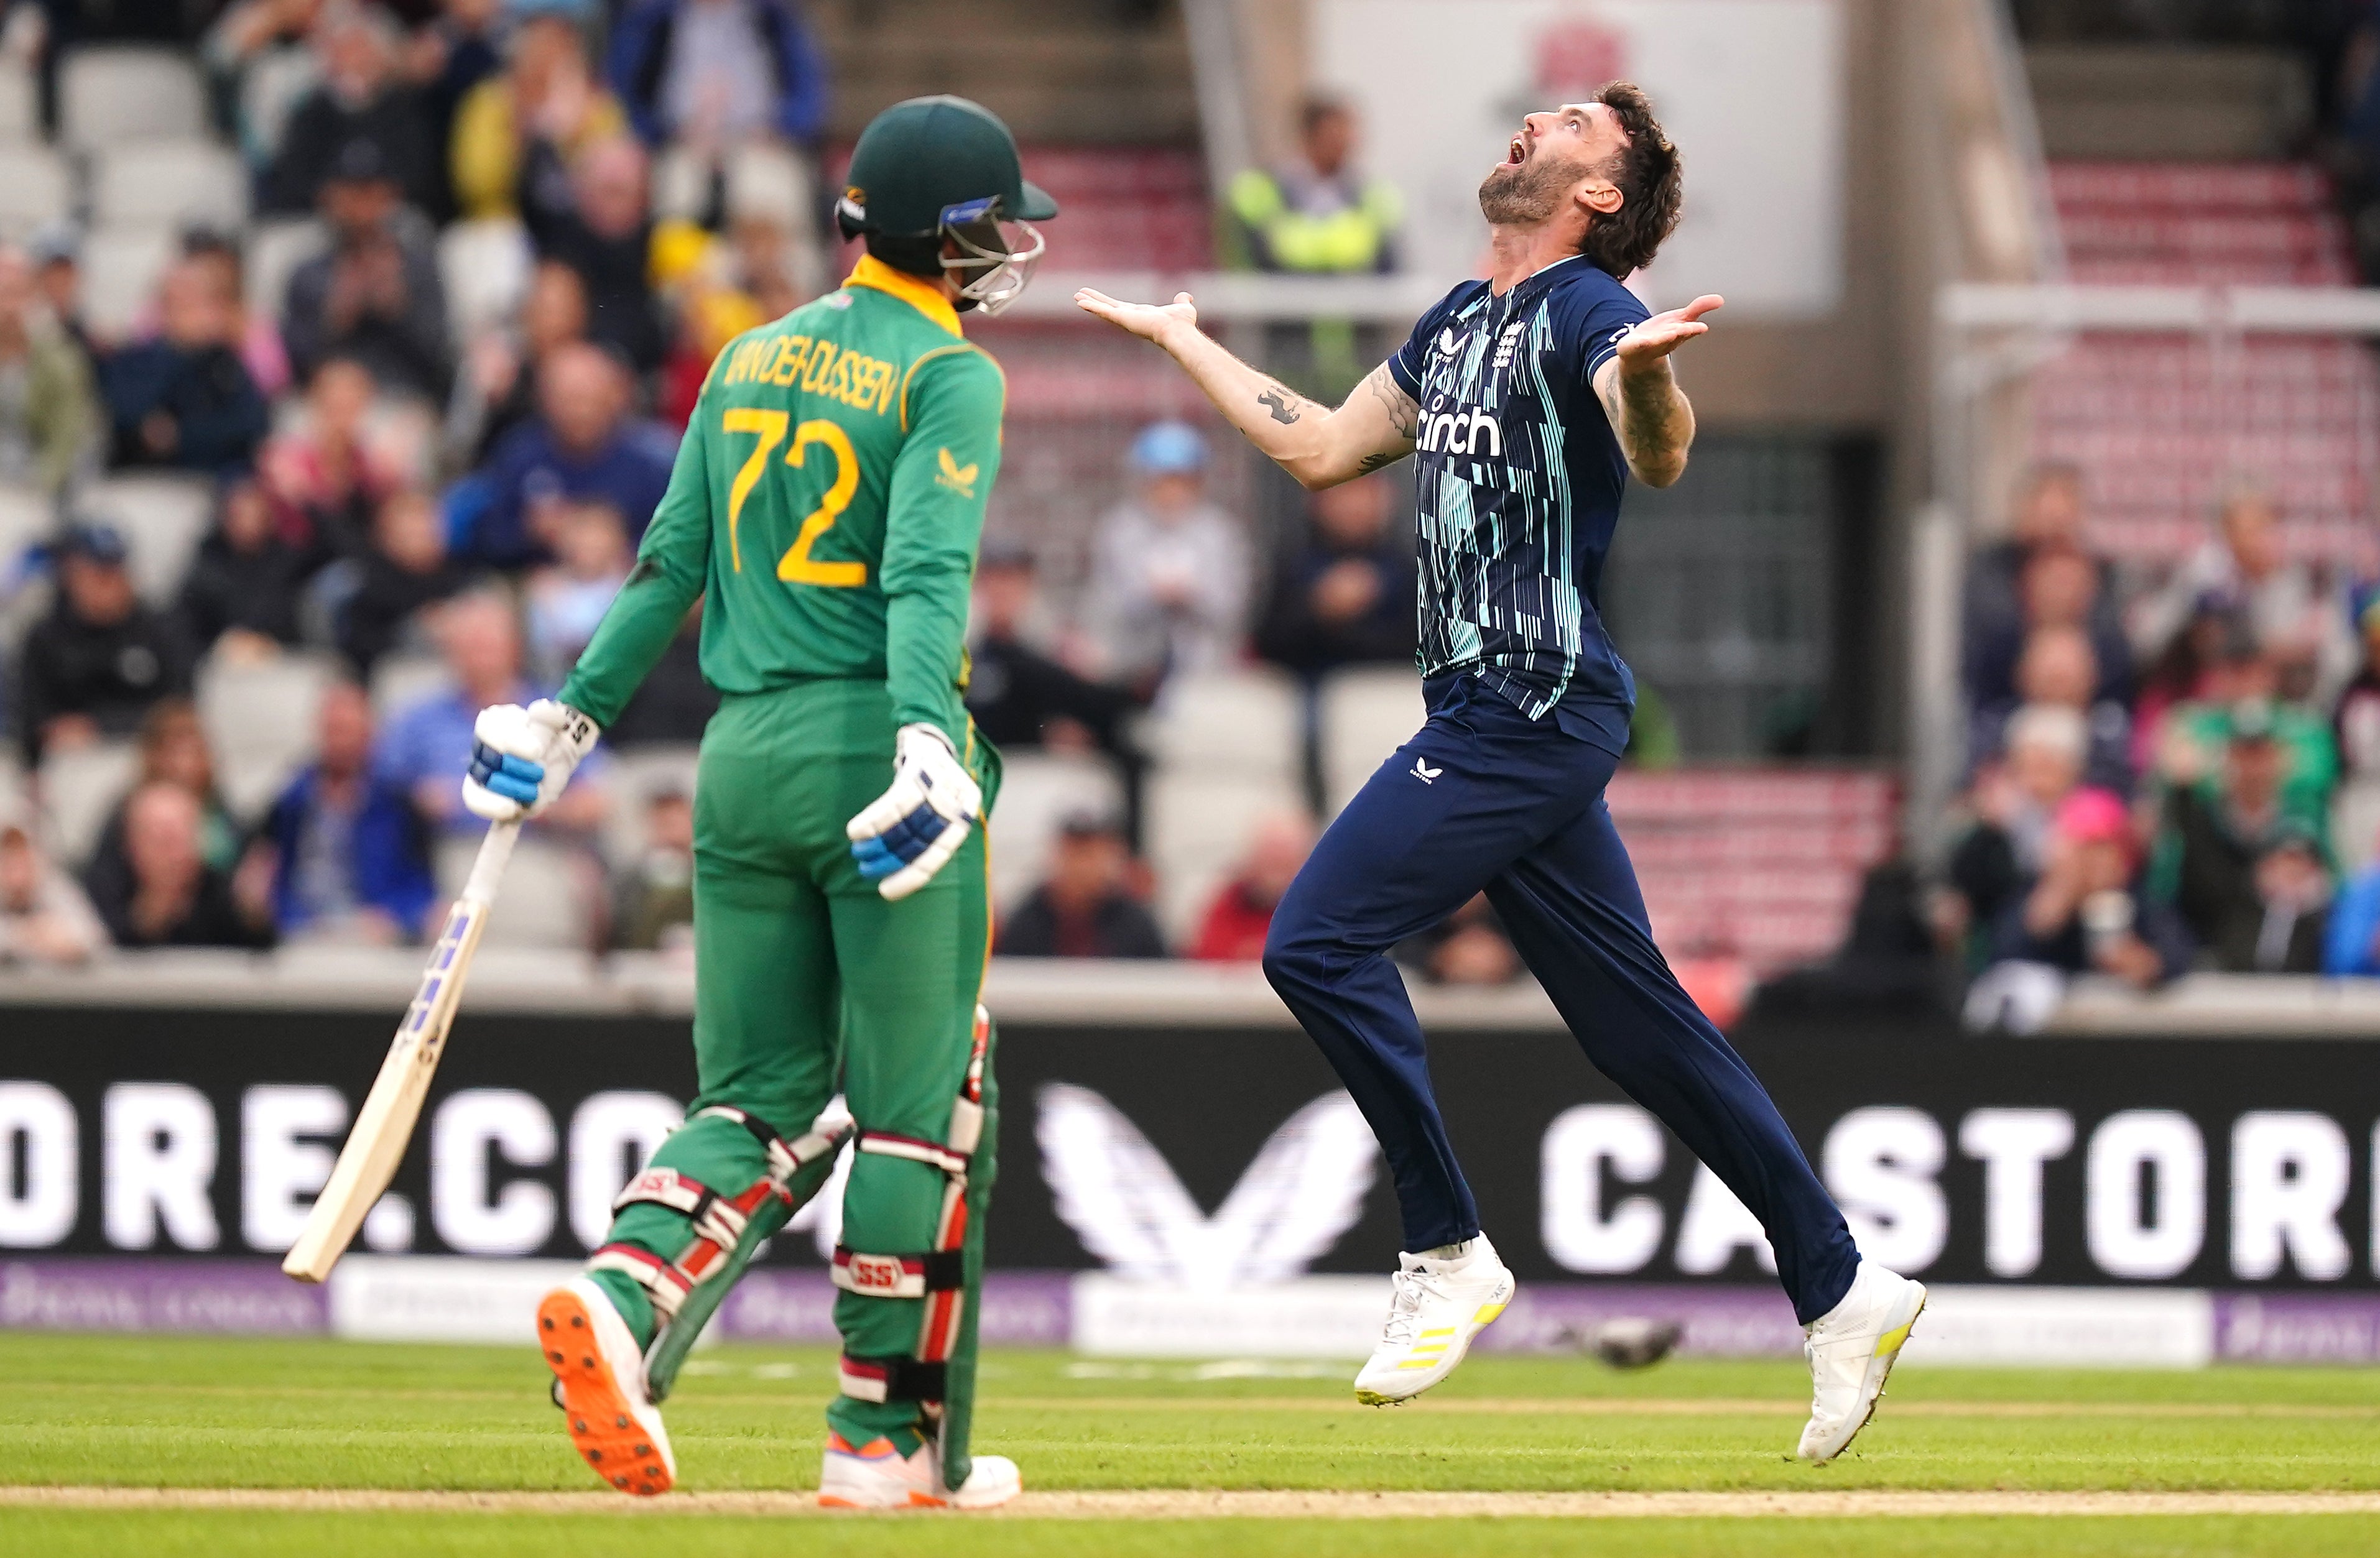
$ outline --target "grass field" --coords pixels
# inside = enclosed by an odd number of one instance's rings
[[[1086,1493],[1048,1518],[921,1517],[800,1519],[801,1504],[759,1495],[813,1486],[833,1361],[827,1351],[718,1348],[697,1359],[669,1411],[683,1487],[698,1497],[646,1504],[598,1492],[559,1433],[534,1351],[272,1340],[0,1335],[0,1553],[601,1553],[890,1552],[919,1558],[1099,1554],[1472,1552],[2111,1554],[2286,1553],[2294,1558],[2380,1552],[2380,1497],[2353,1513],[2274,1513],[2273,1495],[2380,1493],[2380,1372],[2225,1369],[2186,1374],[1906,1368],[1852,1455],[1824,1468],[1789,1459],[1808,1388],[1798,1363],[1679,1361],[1623,1375],[1585,1360],[1480,1357],[1423,1403],[1388,1413],[1354,1406],[1341,1367],[1092,1363],[1054,1353],[1000,1352],[986,1359],[978,1444],[1016,1457],[1031,1490]],[[1631,1517],[1568,1518],[1527,1513],[1526,1500],[1461,1501],[1462,1518],[1344,1518],[1413,1504],[1322,1496],[1425,1492],[1624,1495],[1562,1504],[1563,1511]],[[1215,1501],[1119,1499],[1120,1490],[1265,1491],[1317,1495],[1259,1502],[1260,1514],[1215,1516]],[[177,1507],[187,1494],[19,1492],[38,1489],[277,1490],[253,1507]],[[1830,1492],[1859,1515],[1773,1514]]]

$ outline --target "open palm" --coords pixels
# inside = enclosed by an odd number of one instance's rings
[[[1094,289],[1082,288],[1075,296],[1075,302],[1084,310],[1142,338],[1160,342],[1168,332],[1184,327],[1196,328],[1197,314],[1191,293],[1180,292],[1170,305],[1135,304],[1118,300]]]
[[[1623,369],[1638,368],[1667,356],[1684,342],[1708,332],[1709,325],[1700,322],[1703,316],[1723,307],[1723,297],[1705,294],[1682,308],[1657,314],[1635,325],[1618,344],[1615,349]]]

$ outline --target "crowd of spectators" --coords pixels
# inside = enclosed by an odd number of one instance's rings
[[[2132,586],[2088,547],[2085,486],[2073,469],[2049,465],[2029,475],[2008,537],[1973,559],[1965,605],[1964,682],[1971,714],[1968,781],[1934,917],[1938,933],[1995,1005],[2027,970],[2099,973],[2144,989],[2190,972],[2380,974],[2380,579],[2354,568],[2319,566],[2288,554],[2280,516],[2266,495],[2240,489],[2222,503],[2204,545],[2158,579]]]

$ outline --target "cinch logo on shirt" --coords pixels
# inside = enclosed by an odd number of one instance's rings
[[[1480,455],[1500,459],[1503,455],[1500,426],[1490,414],[1474,406],[1451,413],[1424,415],[1421,418],[1416,447],[1420,452]]]
[[[880,416],[891,408],[900,374],[892,363],[804,335],[765,336],[737,345],[720,381],[724,386],[746,382],[790,387],[798,382],[801,389]]]

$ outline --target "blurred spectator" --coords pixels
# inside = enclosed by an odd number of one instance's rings
[[[193,653],[204,658],[211,650],[239,661],[262,660],[300,641],[299,598],[307,570],[307,557],[277,533],[269,500],[256,479],[239,476],[218,488],[213,527],[202,540],[185,578],[177,608],[186,640]]]
[[[129,736],[159,698],[188,694],[192,658],[176,624],[140,601],[128,574],[124,538],[112,525],[86,523],[71,528],[55,550],[60,590],[51,611],[28,635],[23,650],[20,731],[27,767],[36,767],[45,754],[93,744],[103,738]]]
[[[263,188],[262,209],[267,214],[301,215],[312,211],[345,148],[359,142],[373,145],[384,170],[407,201],[428,211],[437,199],[427,116],[421,102],[397,75],[399,35],[385,11],[340,0],[325,9],[313,41],[321,66],[321,82],[292,109]]]
[[[285,789],[264,819],[249,856],[269,878],[273,921],[284,938],[387,945],[410,941],[419,936],[437,896],[426,836],[407,793],[371,770],[372,715],[369,695],[356,682],[339,682],[326,689],[317,713],[318,757]]]
[[[2222,504],[2216,531],[2178,571],[2165,589],[2140,604],[2133,640],[2153,654],[2197,612],[2210,607],[2241,613],[2260,647],[2269,653],[2292,646],[2316,656],[2321,691],[2327,693],[2351,676],[2357,655],[2342,610],[2321,589],[2311,567],[2283,554],[2280,514],[2268,496],[2240,492]]]
[[[70,965],[84,962],[107,947],[107,934],[78,883],[45,858],[22,817],[0,801],[0,965]]]
[[[271,167],[278,153],[290,113],[322,79],[321,62],[311,43],[324,0],[234,0],[204,37],[200,54],[223,98],[228,100],[242,154],[259,175]]]
[[[447,315],[432,233],[424,218],[406,208],[382,151],[370,140],[354,140],[337,149],[322,185],[321,210],[332,239],[331,249],[297,267],[288,283],[283,331],[294,368],[308,380],[331,356],[350,356],[361,362],[382,390],[407,393],[434,403],[443,400],[448,379]]]
[[[585,287],[577,272],[556,261],[542,261],[536,267],[517,320],[517,341],[492,332],[471,342],[450,404],[444,436],[449,455],[460,465],[482,464],[500,437],[536,415],[536,382],[542,364],[555,347],[587,338],[588,303]]]
[[[2143,989],[2177,978],[2187,970],[2193,951],[2187,927],[2169,907],[2135,890],[2134,849],[2131,820],[2121,799],[2103,790],[2083,790],[2070,795],[2059,808],[2040,877],[2026,894],[2004,909],[1996,943],[1999,958],[2046,965],[2070,973],[2099,972]]]
[[[2344,691],[2334,715],[2333,732],[2341,781],[2334,803],[2332,837],[2339,850],[2341,868],[2353,874],[2372,860],[2375,830],[2380,832],[2380,590],[2368,592],[2360,602],[2356,618],[2365,658],[2357,675]]]
[[[100,378],[114,429],[115,458],[122,464],[174,466],[214,474],[250,462],[269,428],[269,408],[237,351],[236,320],[200,263],[180,259],[166,269],[159,291],[160,334],[154,339],[124,346],[102,361]]]
[[[282,394],[292,382],[292,368],[275,319],[248,308],[245,281],[245,262],[238,237],[205,228],[190,228],[181,236],[181,257],[194,263],[203,274],[228,320],[226,340],[236,344],[243,364],[261,393],[269,399]]]
[[[592,79],[577,23],[557,10],[540,8],[520,17],[512,37],[509,61],[504,73],[483,80],[464,95],[453,126],[451,171],[456,201],[466,218],[516,216],[528,145],[539,139],[552,144],[568,165],[589,146],[625,132],[628,121],[616,100]]]
[[[22,250],[0,248],[0,482],[36,488],[53,497],[91,463],[103,424],[90,361],[42,307],[30,263]]]
[[[2257,699],[2234,706],[2219,765],[2196,783],[2175,783],[2165,793],[2150,881],[2156,897],[2172,904],[2219,967],[2233,971],[2312,972],[2319,961],[2320,928],[2315,912],[2328,894],[2318,820],[2291,811],[2284,789],[2292,756],[2279,736],[2271,706]],[[2299,855],[2309,856],[2321,885],[2319,896],[2309,887]]]
[[[501,594],[491,591],[462,595],[441,609],[436,632],[454,686],[395,713],[380,734],[374,759],[374,779],[402,787],[424,819],[438,827],[468,827],[474,824],[460,803],[461,777],[468,766],[478,714],[492,704],[532,702],[540,694],[523,675],[520,628],[511,602]],[[605,813],[604,767],[599,752],[580,766],[570,786],[541,816],[553,827],[579,832],[600,827]]]
[[[2085,543],[2085,513],[2082,473],[2070,464],[2044,464],[2029,472],[2019,494],[2008,537],[1979,549],[1968,564],[1962,623],[1968,645],[1994,641],[2022,631],[2024,570],[2036,552],[2053,550],[2078,552],[2092,558],[2097,575],[2089,627],[2095,640],[2120,630],[2113,572],[2105,561],[2092,556]]]
[[[2240,616],[2212,600],[2202,603],[2149,664],[2135,699],[2131,754],[2134,771],[2143,773],[2153,767],[2167,719],[2176,707],[2205,700],[2228,701],[2228,689],[2218,686],[2227,667],[2258,658],[2252,630]]]
[[[685,745],[698,743],[721,699],[703,675],[698,662],[702,604],[698,598],[662,654],[604,736],[605,744],[625,749],[643,745]]]
[[[617,358],[595,344],[576,342],[550,352],[540,372],[538,418],[515,429],[498,443],[483,474],[485,506],[471,529],[470,553],[485,563],[513,569],[549,557],[551,525],[560,499],[590,500],[610,503],[639,539],[667,486],[675,451],[657,429],[630,418],[634,381]]]
[[[593,635],[610,604],[626,580],[634,558],[620,514],[607,503],[600,501],[563,501],[553,525],[552,546],[556,562],[531,572],[525,591],[529,664],[533,673],[545,683],[558,686]]]
[[[822,131],[827,100],[826,67],[794,0],[637,0],[619,16],[611,40],[607,75],[640,138],[656,148],[671,142],[708,155],[748,139],[769,135],[797,145],[814,145]]]
[[[1970,751],[1978,766],[2003,751],[2004,731],[2016,708],[2031,703],[2070,708],[2083,719],[2089,738],[2084,765],[2084,782],[2120,793],[2130,793],[2132,782],[2130,715],[2122,703],[2104,694],[2096,655],[2083,628],[2071,625],[2047,625],[2030,633],[2015,670],[2015,697],[1977,707],[1972,720]]]
[[[2279,801],[2284,813],[2317,838],[2326,837],[2328,813],[2338,776],[2338,757],[2328,720],[2303,707],[2275,699],[2276,676],[2270,658],[2252,655],[2224,667],[2210,685],[2225,701],[2205,701],[2176,708],[2168,719],[2158,744],[2155,779],[2164,787],[2200,786],[2216,795],[2225,781],[2227,752],[2239,721],[2269,731],[2283,754]]]
[[[121,879],[91,884],[91,901],[116,945],[125,948],[183,947],[258,948],[272,944],[270,924],[237,905],[228,876],[206,864],[200,851],[201,815],[199,802],[178,785],[156,779],[140,786],[125,805],[124,830],[127,870]]]
[[[1155,959],[1166,956],[1160,931],[1148,909],[1125,888],[1127,852],[1123,831],[1111,820],[1085,813],[1067,817],[1055,842],[1049,877],[999,924],[997,948],[1002,956]]]
[[[1399,491],[1392,478],[1377,473],[1313,494],[1309,532],[1274,568],[1269,598],[1261,615],[1255,644],[1260,656],[1293,670],[1313,677],[1352,663],[1410,664],[1415,650],[1415,562],[1411,546],[1394,523]]]
[[[978,728],[994,744],[1005,750],[1042,747],[1078,753],[1095,748],[1119,753],[1126,744],[1123,719],[1139,704],[1125,692],[1083,677],[1036,645],[1037,565],[1030,552],[996,543],[984,549],[975,575],[974,618],[966,705]]]
[[[1937,924],[1951,942],[1963,942],[1981,931],[1985,945],[1971,948],[1977,956],[1989,954],[1989,939],[2009,904],[2031,887],[2046,864],[2056,817],[2081,782],[2088,734],[2083,719],[2069,707],[2029,704],[2009,720],[2005,755],[1983,767],[1973,790],[1974,822],[1955,846],[1947,872],[1952,900],[1937,913]]]
[[[1385,272],[1397,268],[1396,236],[1403,211],[1399,192],[1385,181],[1364,178],[1353,161],[1360,132],[1351,105],[1333,98],[1316,96],[1300,104],[1299,156],[1276,170],[1245,169],[1231,181],[1226,200],[1237,265],[1266,271],[1342,274]]]
[[[398,473],[369,443],[365,427],[373,404],[374,387],[370,374],[356,357],[340,356],[327,358],[315,369],[308,392],[303,422],[266,442],[258,461],[262,488],[273,507],[279,534],[316,561],[358,555],[365,550],[378,507],[402,485]]]
[[[1510,983],[1520,975],[1523,967],[1500,921],[1483,893],[1475,896],[1436,927],[1398,945],[1393,950],[1395,960],[1434,984],[1494,985]]]
[[[2368,864],[2352,874],[2338,894],[2326,921],[2322,972],[2335,976],[2380,977],[2380,864]],[[2370,840],[2363,840],[2362,851],[2369,862],[2376,853]]]
[[[431,163],[431,201],[426,209],[434,221],[452,221],[458,209],[453,180],[453,143],[455,120],[466,94],[504,69],[499,30],[503,10],[502,0],[443,0],[438,16],[416,32],[406,47],[403,70],[420,96],[422,115]]]
[[[652,226],[649,213],[649,172],[646,153],[633,137],[622,134],[588,144],[566,173],[557,150],[541,139],[532,148],[522,203],[523,216],[540,256],[566,266],[578,274],[586,290],[589,339],[613,347],[641,373],[660,367],[665,344],[651,282]]]
[[[360,562],[356,587],[334,613],[335,643],[361,677],[368,677],[381,657],[404,643],[426,609],[456,594],[467,581],[468,572],[447,556],[443,519],[432,496],[418,490],[406,490],[385,500],[374,520],[371,546]]]
[[[1205,474],[1209,453],[1204,437],[1184,422],[1168,421],[1149,425],[1133,441],[1127,459],[1136,491],[1103,518],[1096,539],[1087,608],[1092,637],[1106,658],[1105,674],[1147,694],[1170,674],[1223,669],[1236,661],[1250,586],[1247,545],[1239,523],[1206,499]]]
[[[70,223],[56,223],[44,227],[33,239],[29,249],[39,300],[47,307],[51,318],[82,353],[88,364],[94,368],[102,355],[84,320],[80,296],[79,234]]]
[[[2019,572],[2018,619],[1996,627],[1971,628],[1965,636],[1963,674],[1970,703],[1978,706],[2004,703],[2014,694],[2017,663],[2033,636],[2045,627],[2076,628],[2090,641],[2098,675],[2094,701],[2129,702],[2131,687],[2130,646],[2110,614],[2098,609],[2103,582],[2100,565],[2075,549],[2045,543],[2034,547]]]
[[[1312,849],[1316,831],[1310,820],[1300,813],[1279,813],[1261,818],[1253,830],[1241,863],[1205,911],[1188,956],[1198,960],[1255,962],[1260,960],[1273,912]]]
[[[230,874],[238,863],[244,832],[217,789],[212,752],[194,706],[187,698],[164,699],[151,708],[139,731],[138,762],[133,790],[151,783],[170,784],[188,793],[200,806],[199,852],[210,869]],[[127,834],[129,795],[111,812],[84,870],[84,879],[94,894],[115,894],[127,890],[130,869]]]
[[[617,875],[614,891],[614,943],[620,948],[642,950],[690,948],[694,909],[694,806],[688,795],[672,788],[651,795],[646,803],[644,849]]]

